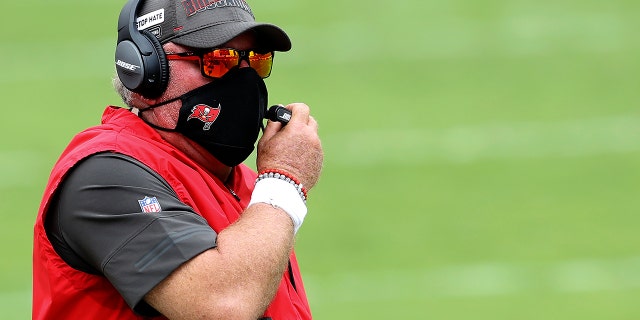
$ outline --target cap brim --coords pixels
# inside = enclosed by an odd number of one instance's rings
[[[171,39],[170,41],[182,45],[194,48],[211,48],[218,47],[229,41],[247,30],[252,30],[256,32],[258,36],[258,42],[259,49],[264,49],[270,51],[289,51],[291,48],[291,42],[287,34],[280,28],[272,24],[253,22],[232,22],[209,26],[199,30]]]

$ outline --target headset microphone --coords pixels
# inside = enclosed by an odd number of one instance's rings
[[[288,123],[291,118],[292,114],[290,110],[286,109],[283,105],[272,105],[267,112],[266,117],[268,120],[280,122],[284,125]]]

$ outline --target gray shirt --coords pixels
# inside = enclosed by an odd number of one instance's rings
[[[155,286],[181,265],[204,251],[215,247],[217,234],[200,215],[180,200],[170,186],[161,176],[139,161],[121,154],[106,152],[88,157],[71,170],[60,186],[47,212],[45,226],[49,238],[54,248],[66,263],[77,270],[106,277],[135,311],[140,314],[149,316],[158,315],[156,311],[143,301],[144,296]]]

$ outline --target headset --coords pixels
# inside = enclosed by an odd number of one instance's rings
[[[138,31],[136,20],[136,14],[140,7],[142,0],[129,0],[125,5],[120,13],[118,21],[118,34],[117,45],[115,53],[115,60],[117,75],[126,88],[143,96],[149,98],[154,98],[160,96],[167,88],[169,73],[168,65],[165,53],[160,42],[152,33],[147,30]]]

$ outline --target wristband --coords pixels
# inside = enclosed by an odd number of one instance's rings
[[[273,207],[282,209],[289,215],[293,222],[294,226],[294,235],[298,231],[307,213],[307,208],[304,200],[300,195],[297,187],[293,184],[282,179],[268,177],[257,180],[250,201],[249,206],[255,203],[264,203],[272,205]]]

